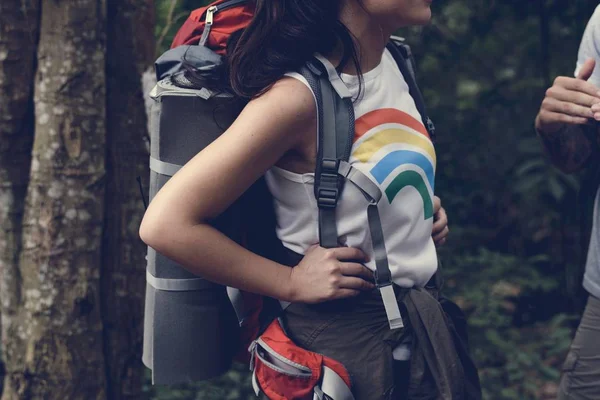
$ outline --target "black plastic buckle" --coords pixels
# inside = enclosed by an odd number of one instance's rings
[[[333,174],[337,175],[339,167],[339,160],[337,159],[323,159],[321,165],[321,173],[324,174]]]
[[[391,272],[387,271],[383,272],[385,273],[381,277],[376,269],[373,273],[375,283],[377,288],[380,288],[392,285],[393,283],[391,277]]]
[[[333,159],[323,159],[320,166],[319,183],[317,190],[317,203],[320,208],[336,208],[340,193],[339,188],[339,183],[340,177],[338,173],[339,160]]]
[[[317,203],[319,208],[335,208],[339,197],[339,189],[333,189],[319,188],[318,191]]]

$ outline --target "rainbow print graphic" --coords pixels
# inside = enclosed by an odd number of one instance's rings
[[[386,108],[372,111],[359,118],[356,122],[355,142],[352,156],[361,162],[375,164],[370,171],[372,175],[384,190],[388,201],[392,203],[397,194],[405,187],[412,186],[418,191],[423,201],[425,220],[433,217],[433,204],[434,182],[436,163],[436,155],[433,145],[423,124],[408,114],[396,109]]]

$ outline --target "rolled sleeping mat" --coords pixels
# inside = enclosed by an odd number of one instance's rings
[[[209,379],[222,374],[229,369],[239,341],[239,324],[225,287],[208,281],[189,272],[180,265],[155,251],[149,247],[147,257],[147,279],[144,324],[143,363],[152,370],[152,384],[172,384]],[[232,107],[231,98],[225,95],[216,95],[204,89],[184,89],[173,85],[169,79],[164,79],[157,84],[151,94],[154,101],[151,118],[150,201],[175,172],[222,133],[240,112]],[[240,206],[236,203],[213,222],[215,226],[234,240],[241,241],[238,233]]]

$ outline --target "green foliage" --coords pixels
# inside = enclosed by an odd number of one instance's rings
[[[255,400],[256,398],[252,388],[248,371],[247,366],[239,364],[235,364],[232,368],[226,375],[209,381],[163,387],[146,385],[146,393],[154,400]]]
[[[552,315],[549,321],[531,322],[532,314],[537,314],[536,306],[544,308],[545,304],[528,304],[522,300],[533,294],[555,292],[559,283],[556,279],[540,272],[536,266],[546,260],[539,257],[527,260],[519,257],[493,252],[482,248],[469,255],[447,255],[445,273],[447,277],[445,293],[453,298],[469,316],[471,348],[478,365],[486,399],[502,400],[515,399],[525,400],[542,398],[541,390],[555,388],[559,375],[559,369],[572,337],[571,321],[567,315],[560,313]]]
[[[416,54],[420,84],[438,131],[436,192],[442,199],[450,219],[451,238],[441,253],[446,280],[445,293],[455,299],[469,316],[471,346],[479,368],[486,399],[553,399],[561,365],[571,340],[585,297],[581,284],[586,239],[580,228],[582,220],[577,195],[580,183],[578,178],[562,174],[548,164],[542,153],[533,128],[533,122],[545,91],[556,75],[573,75],[578,46],[584,27],[597,2],[589,0],[553,0],[523,1],[455,0],[451,2],[434,2],[434,20],[429,27],[401,31]],[[214,382],[168,389],[149,388],[156,400],[230,398],[251,398],[248,375],[241,366]],[[159,52],[164,51],[183,20],[180,15],[207,2],[179,1],[173,12],[175,22],[165,31],[170,0],[157,0],[158,16],[157,36],[165,34]]]

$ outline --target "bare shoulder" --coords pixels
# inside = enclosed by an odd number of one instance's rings
[[[286,76],[274,83],[265,93],[250,101],[245,109],[240,116],[239,120],[243,121],[249,113],[267,119],[262,122],[277,125],[274,130],[290,136],[291,133],[300,134],[307,128],[313,124],[316,119],[316,107],[314,97],[310,89],[302,82],[297,79]]]

